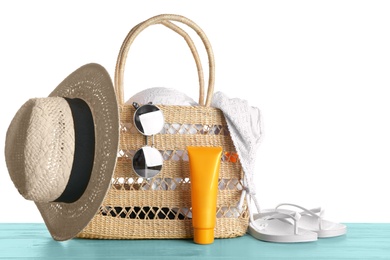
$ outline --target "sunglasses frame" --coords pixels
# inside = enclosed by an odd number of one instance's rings
[[[164,122],[162,125],[159,131],[155,133],[150,134],[146,135],[141,123],[140,116],[144,114],[157,111],[161,111],[162,121],[165,122],[164,116],[161,110],[158,106],[154,105],[150,102],[141,106],[137,103],[133,101],[133,105],[136,110],[135,110],[133,118],[133,122],[134,126],[140,134],[142,134],[145,138],[145,145],[138,149],[135,153],[132,160],[132,166],[134,173],[138,176],[142,178],[150,179],[154,177],[160,173],[162,169],[163,163],[163,158],[160,152],[154,146],[154,135],[160,133],[164,127]],[[158,152],[153,154],[161,156],[161,165],[151,166],[150,167],[146,166],[146,160],[143,147],[149,147]],[[135,162],[144,160],[144,167],[135,166]],[[152,135],[152,144],[150,147],[148,144],[148,137]],[[147,171],[143,174],[136,170],[141,169],[141,168]],[[148,175],[147,173],[149,171],[154,173]]]

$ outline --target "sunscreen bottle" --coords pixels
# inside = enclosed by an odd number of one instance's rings
[[[211,244],[214,240],[214,231],[216,220],[217,192],[218,194],[218,181],[222,151],[222,147],[203,147],[189,146],[187,148],[189,157],[190,169],[191,196],[192,208],[192,222],[194,230],[194,242],[200,244]]]

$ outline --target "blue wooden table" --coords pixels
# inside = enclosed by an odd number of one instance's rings
[[[262,242],[255,239],[248,235],[239,238],[229,239],[217,239],[212,245],[198,245],[189,240],[99,240],[73,239],[69,241],[61,242],[54,241],[49,234],[44,224],[0,224],[0,259],[97,259],[199,259],[334,259],[390,259],[390,223],[388,224],[348,224],[348,235],[336,238],[321,239],[316,242],[296,244],[282,244]]]

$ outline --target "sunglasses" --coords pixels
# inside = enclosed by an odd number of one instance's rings
[[[134,125],[141,134],[145,136],[145,146],[144,146],[135,152],[132,162],[133,171],[140,177],[148,179],[152,178],[158,174],[161,171],[163,163],[163,158],[161,153],[157,149],[153,147],[154,143],[154,135],[159,133],[163,129],[164,125],[164,117],[162,111],[156,106],[151,103],[146,104],[141,106],[137,103],[133,101],[133,106],[136,110],[133,117]],[[152,145],[148,147],[148,138],[150,135],[152,138]]]

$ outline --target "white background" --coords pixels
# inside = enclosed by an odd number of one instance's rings
[[[1,1],[0,7],[0,146],[0,222],[43,222],[33,202],[25,201],[18,193],[8,175],[3,154],[6,130],[12,118],[20,106],[30,98],[47,96],[67,75],[82,65],[92,62],[101,63],[113,77],[117,53],[123,40],[130,29],[138,23],[152,16],[163,13],[181,14],[195,21],[206,33],[213,46],[216,62],[216,91],[224,91],[228,96],[243,98],[263,112],[264,139],[257,155],[256,174],[257,196],[263,208],[272,207],[281,202],[292,202],[308,207],[322,206],[326,209],[328,218],[342,222],[390,222],[389,196],[390,120],[390,1],[232,1],[96,1]],[[125,78],[125,99],[148,87],[162,86],[176,88],[197,100],[197,78],[195,65],[184,41],[165,27],[155,26],[143,32],[132,46],[127,64]]]

